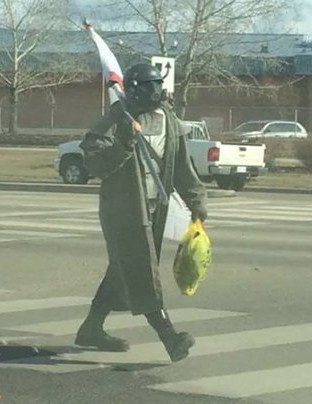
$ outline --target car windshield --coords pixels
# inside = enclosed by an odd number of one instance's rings
[[[233,130],[238,133],[246,132],[261,131],[265,124],[264,122],[248,122],[240,125],[236,128]]]

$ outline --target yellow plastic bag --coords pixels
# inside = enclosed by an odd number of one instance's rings
[[[190,223],[180,242],[174,261],[173,270],[175,279],[182,293],[188,296],[194,295],[200,283],[207,275],[211,262],[211,243],[201,221],[199,220]]]

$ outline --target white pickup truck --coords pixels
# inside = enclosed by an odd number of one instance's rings
[[[263,171],[265,164],[264,160],[265,144],[245,144],[210,140],[210,136],[204,121],[198,122],[186,121],[185,124],[187,130],[188,144],[188,149],[195,169],[200,178],[206,182],[210,182],[215,181],[221,189],[241,190],[249,179],[258,175]]]
[[[207,182],[211,182],[215,180],[220,188],[225,189],[241,190],[250,177],[259,175],[260,171],[264,166],[264,155],[265,145],[259,144],[250,144],[226,143],[211,140],[206,126],[204,121],[202,122],[185,121],[185,125],[188,137],[187,142],[190,155],[195,169],[201,179]],[[83,151],[79,146],[80,140],[60,144],[58,148],[58,152],[55,162],[55,167],[63,179],[64,183],[75,184],[86,184],[91,177],[84,166],[83,161]]]

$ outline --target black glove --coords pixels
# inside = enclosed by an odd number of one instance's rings
[[[198,206],[192,210],[192,212],[191,217],[192,221],[197,221],[195,220],[199,219],[203,222],[208,218],[207,211],[203,206]]]
[[[116,123],[119,129],[118,131],[120,135],[120,139],[124,146],[132,148],[137,141],[138,131],[136,126],[137,124],[133,119],[129,113],[124,109],[124,104],[118,101],[112,105],[110,110],[113,121]]]

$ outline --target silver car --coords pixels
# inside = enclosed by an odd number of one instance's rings
[[[243,123],[234,129],[235,136],[243,139],[258,138],[262,137],[267,138],[307,138],[308,135],[306,130],[300,123],[292,121],[249,121],[244,123]]]

